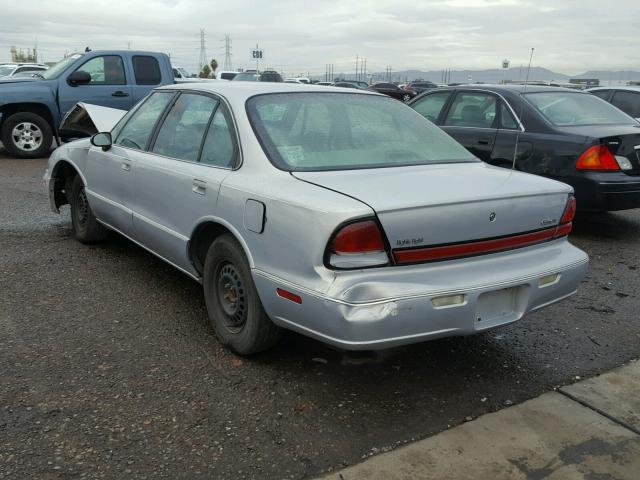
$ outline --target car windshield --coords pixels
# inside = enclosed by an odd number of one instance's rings
[[[335,170],[478,161],[468,151],[440,129],[398,101],[385,97],[367,94],[322,92],[304,93],[292,93],[258,95],[247,100],[247,111],[253,127],[268,157],[278,168],[291,171],[312,171]]]
[[[58,77],[61,73],[67,69],[67,67],[83,56],[83,54],[73,54],[63,59],[57,63],[52,66],[48,69],[40,74],[42,78],[47,79],[54,79]]]
[[[7,76],[11,74],[15,69],[17,67],[13,66],[0,66],[0,77]]]
[[[259,80],[259,76],[255,73],[249,73],[243,72],[245,73],[239,73],[231,80],[236,81],[257,81]]]
[[[560,92],[541,92],[524,94],[528,101],[553,124],[559,126],[574,126],[616,124],[625,124],[634,123],[633,119],[605,101],[592,95],[584,93],[559,91]]]

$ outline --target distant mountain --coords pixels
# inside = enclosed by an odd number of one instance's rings
[[[571,78],[597,78],[604,82],[608,80],[633,80],[637,81],[640,80],[640,72],[632,70],[620,71],[611,71],[595,70],[593,71],[589,71]]]
[[[529,81],[545,81],[568,82],[570,78],[598,78],[603,84],[608,81],[617,81],[640,80],[640,72],[631,70],[627,71],[614,71],[598,70],[588,71],[582,74],[571,76],[541,67],[532,67],[529,73]],[[527,66],[507,69],[507,71],[500,69],[472,70],[451,70],[448,74],[448,83],[501,83],[504,79],[515,81],[524,81],[527,75]],[[392,71],[392,81],[410,81],[419,79],[431,81],[437,84],[443,83],[443,71],[439,70],[422,71],[413,70]],[[373,82],[384,81],[388,78],[384,72],[373,72]],[[352,79],[356,77],[352,73],[343,75],[347,79]]]

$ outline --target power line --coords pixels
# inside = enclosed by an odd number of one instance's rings
[[[232,58],[231,49],[231,41],[230,34],[225,34],[225,51],[224,70],[228,71],[232,70],[232,65],[231,56]]]
[[[200,49],[198,73],[202,70],[203,66],[208,64],[207,55],[206,56],[205,37],[205,31],[204,29],[200,29]]]

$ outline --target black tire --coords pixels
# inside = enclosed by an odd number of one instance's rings
[[[249,266],[241,246],[232,235],[226,234],[217,238],[208,249],[204,267],[204,294],[209,318],[221,343],[239,355],[248,355],[260,352],[268,349],[277,343],[281,336],[281,329],[270,320],[265,312],[254,285]]]
[[[410,101],[413,97],[409,94],[404,94],[402,97],[402,101],[406,103]]]
[[[48,122],[38,114],[27,112],[18,112],[8,117],[3,123],[0,132],[0,137],[5,148],[10,155],[20,158],[34,158],[46,156],[49,152],[51,148],[53,137],[52,129]]]
[[[108,230],[98,222],[90,207],[85,191],[84,184],[79,175],[76,175],[71,186],[70,210],[73,230],[75,238],[85,244],[96,243],[104,240],[108,233]]]

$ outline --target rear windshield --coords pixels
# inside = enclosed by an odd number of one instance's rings
[[[247,100],[247,111],[253,127],[268,157],[278,168],[294,171],[318,171],[477,161],[468,151],[440,129],[400,102],[391,98],[366,94],[322,92],[302,93],[292,93],[258,95]]]
[[[634,123],[633,119],[602,99],[586,93],[559,91],[561,92],[549,92],[529,93],[525,95],[529,102],[553,124],[559,126],[573,126],[619,124],[627,124]]]
[[[238,81],[258,81],[259,79],[258,75],[255,73],[239,73],[231,80]]]

